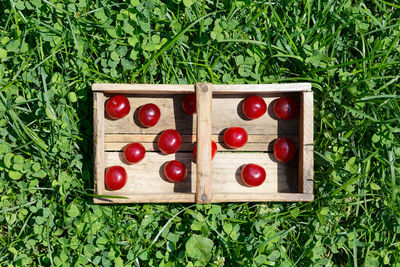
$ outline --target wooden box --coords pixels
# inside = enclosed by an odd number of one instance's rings
[[[313,200],[313,96],[310,83],[290,83],[292,84],[217,85],[207,84],[185,85],[117,84],[93,84],[92,88],[94,96],[94,119],[95,183],[94,194],[99,195],[94,198],[94,203],[145,203],[190,202],[203,203],[218,202],[277,201],[282,202],[309,201]],[[298,98],[300,110],[298,118],[286,121],[276,119],[272,111],[273,102],[279,97],[285,95]],[[131,111],[127,116],[119,120],[108,119],[105,115],[105,103],[113,94],[125,94],[130,101]],[[181,134],[184,141],[177,154],[163,155],[157,147],[157,139],[162,131],[167,129],[177,129]],[[290,163],[280,163],[275,160],[272,150],[273,140],[284,136],[290,137],[296,142],[297,155]],[[246,120],[242,113],[241,104],[245,97],[251,95],[257,95],[264,98],[268,106],[268,112],[260,118],[253,120]],[[264,167],[267,175],[266,181],[260,187],[248,187],[242,184],[240,177],[241,167],[248,163],[254,163]],[[104,177],[106,168],[115,165],[123,166],[129,175],[127,183],[121,190],[110,191],[105,188]],[[243,127],[249,133],[248,143],[240,149],[229,149],[224,146],[222,138],[224,129],[235,126]],[[137,119],[138,108],[147,103],[153,103],[159,106],[162,116],[156,126],[149,128],[142,128]],[[174,184],[163,178],[163,168],[166,162],[173,159],[184,162],[188,170],[188,175],[183,182]],[[129,166],[124,160],[122,149],[131,142],[140,142],[146,147],[146,155],[142,162]],[[184,114],[181,105],[184,95],[195,92],[197,97],[197,115],[191,116]],[[215,157],[211,162],[210,144],[212,139],[217,143],[218,151]],[[193,144],[197,141],[198,158],[196,164],[192,153]],[[110,198],[106,196],[117,196],[125,198]]]

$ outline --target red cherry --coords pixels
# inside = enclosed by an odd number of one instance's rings
[[[161,114],[160,110],[157,105],[156,105],[152,103],[149,103],[144,105],[139,109],[138,118],[141,124],[146,127],[150,127],[155,126],[158,122],[160,118]]]
[[[120,119],[126,116],[130,111],[130,106],[129,101],[126,96],[122,95],[116,95],[112,97],[106,102],[106,112],[110,118],[115,119]]]
[[[274,155],[277,160],[283,162],[288,162],[293,159],[296,153],[296,147],[293,141],[286,137],[285,137],[277,139],[274,143],[273,149],[274,151]]]
[[[262,98],[258,96],[249,96],[251,97],[247,97],[243,103],[242,109],[245,116],[249,119],[255,119],[260,117],[264,114],[265,114],[267,110],[267,106],[263,98]]]
[[[251,186],[258,186],[262,184],[265,180],[266,176],[266,173],[263,167],[260,166],[255,164],[247,164],[242,168],[241,172],[241,176],[242,180],[246,185]]]
[[[145,156],[146,151],[143,145],[139,143],[131,143],[131,144],[127,146],[124,150],[124,156],[127,162],[128,161],[130,163],[137,163],[141,161]]]
[[[178,151],[182,143],[182,138],[178,131],[177,131],[173,129],[168,129],[163,132],[159,138],[158,143],[158,145],[161,151],[165,154],[172,154]]]
[[[248,137],[247,133],[243,128],[239,127],[231,127],[226,130],[223,137],[225,143],[228,147],[233,148],[239,148],[243,146],[247,143]]]
[[[185,113],[189,115],[194,115],[192,114],[196,113],[196,95],[197,94],[194,93],[186,95],[182,103],[182,107]]]
[[[278,99],[277,99],[273,107],[274,113],[278,118],[283,120],[287,120],[295,118],[298,114],[299,110],[298,104],[296,100],[290,97],[282,97]]]
[[[126,170],[122,167],[117,165],[107,168],[105,176],[105,181],[106,187],[110,190],[118,190],[120,189],[126,184],[127,180],[127,175]]]
[[[217,151],[217,146],[215,142],[213,140],[212,142],[211,154],[212,160],[215,156]],[[193,154],[196,159],[196,156],[197,144],[194,145]]]
[[[187,170],[186,166],[182,162],[175,160],[171,160],[165,165],[164,170],[164,175],[171,181],[175,183],[180,182],[185,178],[187,174]]]

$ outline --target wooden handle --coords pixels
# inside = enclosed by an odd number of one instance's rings
[[[211,158],[211,118],[212,96],[212,84],[200,84],[196,84],[196,95],[197,117],[197,143],[196,176],[196,203],[210,203],[212,200],[211,185],[212,187]]]

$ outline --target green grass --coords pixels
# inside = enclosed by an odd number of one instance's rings
[[[398,81],[400,76],[400,4],[396,1],[373,0],[369,1],[212,1],[178,0],[162,2],[133,0],[126,2],[108,1],[4,0],[0,4],[0,266],[74,265],[121,266],[204,266],[207,261],[211,266],[267,265],[290,266],[400,266],[400,185],[400,98]],[[194,83],[203,81],[218,83],[269,83],[307,81],[312,82],[315,95],[315,201],[308,203],[239,203],[207,205],[127,205],[101,206],[92,204],[92,97],[90,86],[95,82],[136,83]]]

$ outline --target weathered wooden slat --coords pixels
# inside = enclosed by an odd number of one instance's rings
[[[272,152],[272,147],[273,141],[279,137],[275,135],[255,136],[249,135],[249,139],[246,145],[240,148],[234,149],[225,146],[221,136],[213,135],[212,140],[217,144],[217,148],[219,152],[225,151],[226,152],[250,151],[267,152]],[[145,147],[146,151],[160,151],[157,144],[157,135],[143,135],[141,139],[140,135],[136,135],[132,136],[128,135],[119,139],[114,136],[111,138],[106,138],[110,135],[106,135],[104,140],[107,140],[104,145],[105,151],[122,151],[130,143],[135,142],[139,142]],[[192,151],[194,146],[194,142],[188,141],[190,140],[189,136],[185,135],[183,137],[183,142],[180,151]],[[299,137],[291,135],[289,136],[285,136],[290,138],[294,141],[297,146]],[[114,142],[110,142],[111,139]]]
[[[313,194],[313,171],[314,167],[313,152],[313,92],[305,92],[301,94],[300,107],[300,116],[299,137],[300,141],[299,160],[299,192],[309,194]]]
[[[195,93],[194,85],[170,84],[112,84],[96,83],[92,85],[92,91],[105,93],[146,94],[172,94],[170,93],[179,94]],[[287,93],[294,92],[311,91],[311,83],[284,83],[280,84],[244,84],[240,85],[234,84],[219,84],[213,85],[213,95],[224,94],[240,94],[247,93],[245,94],[270,93]]]
[[[196,134],[196,115],[192,116],[186,114],[182,111],[181,104],[184,96],[176,95],[153,95],[151,96],[129,96],[131,111],[126,117],[118,120],[105,119],[105,134],[158,134],[167,129],[176,129],[183,135]],[[214,97],[212,100],[212,135],[219,135],[227,128],[235,126],[244,128],[250,135],[268,135],[272,134],[285,135],[298,135],[298,118],[287,121],[277,120],[272,113],[272,103],[277,97],[273,97],[269,95],[262,95],[268,106],[268,113],[258,119],[252,120],[248,120],[244,118],[242,110],[242,103],[244,96],[226,96]],[[153,127],[147,128],[143,128],[137,118],[137,114],[139,107],[148,103],[155,103],[160,108],[161,114],[159,122]]]
[[[245,193],[249,194],[256,193],[265,193],[292,192],[297,185],[297,166],[296,162],[286,164],[282,163],[276,163],[273,157],[272,153],[265,153],[249,152],[247,153],[217,153],[212,162],[212,175],[214,178],[212,184],[212,193]],[[97,192],[97,194],[104,195],[151,194],[188,193],[196,193],[196,165],[192,153],[179,152],[171,155],[165,155],[155,152],[147,152],[145,157],[141,162],[131,165],[126,163],[121,152],[105,152],[105,156],[106,168],[115,165],[119,165],[125,168],[128,174],[128,181],[123,189],[116,191],[110,191],[106,189]],[[258,187],[251,188],[243,185],[240,179],[240,171],[244,164],[253,163],[262,166],[266,171],[267,177],[265,183]],[[174,159],[179,160],[185,164],[188,169],[188,175],[183,182],[176,184],[170,182],[166,180],[163,174],[163,168],[165,163]]]
[[[293,193],[273,193],[237,194],[233,194],[214,194],[213,199],[213,203],[222,202],[295,202],[299,201],[304,202],[308,202],[314,200],[313,194]],[[195,200],[195,193],[174,193],[172,194],[150,194],[132,195],[134,194],[126,195],[120,195],[127,198],[126,199],[98,198],[94,198],[94,203],[101,204],[124,203],[172,203],[176,202],[187,203],[193,203]]]
[[[93,102],[93,123],[94,129],[93,133],[94,151],[94,190],[98,192],[104,192],[104,168],[105,164],[104,155],[104,120],[104,94],[101,92],[95,92]]]
[[[127,143],[134,142],[147,143],[151,143],[155,141],[158,135],[154,134],[106,134],[104,138],[105,143]],[[268,143],[280,137],[276,134],[272,134],[270,135],[248,135],[248,143]],[[196,142],[196,135],[182,135],[182,143],[192,143]],[[212,135],[211,137],[213,141],[218,143],[222,135]],[[289,137],[296,143],[298,142],[298,135],[286,135],[284,136]]]
[[[298,202],[296,201],[303,202],[308,202],[314,200],[313,194],[291,193],[274,193],[262,194],[258,193],[250,194],[242,194],[227,193],[223,194],[214,194],[213,198],[213,202]]]

